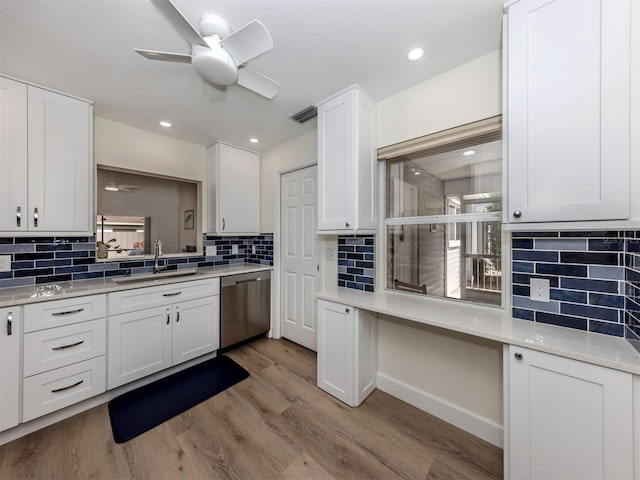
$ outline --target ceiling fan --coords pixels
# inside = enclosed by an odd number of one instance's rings
[[[159,7],[180,34],[192,47],[191,54],[184,54],[135,49],[137,53],[148,59],[191,64],[198,74],[209,84],[214,87],[225,87],[229,85],[237,84],[269,99],[273,98],[278,94],[279,84],[273,80],[247,67],[245,63],[273,48],[273,43],[270,33],[260,21],[254,20],[232,33],[228,23],[222,18],[214,14],[207,13],[201,17],[199,31],[192,26],[171,0],[150,0]]]

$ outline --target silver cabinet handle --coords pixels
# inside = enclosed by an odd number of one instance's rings
[[[37,228],[38,226],[38,207],[34,208],[34,227]]]
[[[52,347],[52,350],[56,351],[71,348],[80,345],[84,343],[84,340],[82,340],[75,343],[61,346],[56,347]]]
[[[520,211],[514,211],[513,213],[513,217],[516,218],[520,218],[522,216],[522,212]]]
[[[16,208],[16,225],[17,227],[21,227],[21,207],[19,206],[17,207]]]
[[[514,357],[518,360],[522,360],[523,358],[523,357],[522,353],[518,352],[517,351],[514,355]]]
[[[163,294],[164,297],[171,297],[179,295],[183,292],[179,291],[178,292],[168,293]]]
[[[12,335],[12,323],[13,319],[12,312],[9,312],[7,316],[7,335],[10,336]]]
[[[69,386],[51,390],[51,393],[55,393],[67,390],[75,387],[83,383],[83,380],[80,380],[74,384]]]
[[[257,281],[261,281],[261,277],[258,277],[256,278],[240,280],[239,280],[235,282],[236,285],[246,283]]]
[[[54,312],[53,311],[52,316],[62,316],[69,315],[82,312],[83,310],[84,312],[84,308],[81,308],[73,310],[58,312]]]
[[[222,218],[222,230],[225,230],[225,220],[226,219]]]
[[[166,314],[166,324],[169,325],[170,321],[170,311],[167,307]]]
[[[176,306],[176,322],[177,324],[180,320],[180,311],[178,306]]]

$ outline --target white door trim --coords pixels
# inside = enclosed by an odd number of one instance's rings
[[[272,279],[273,291],[273,320],[271,334],[272,338],[281,338],[282,329],[281,322],[281,311],[280,298],[281,287],[280,282],[281,264],[280,260],[281,256],[281,244],[280,240],[281,220],[280,208],[281,198],[281,178],[283,175],[317,165],[317,161],[314,160],[293,166],[289,166],[275,171],[273,175],[273,185],[274,199],[273,203],[274,215],[273,241],[274,257],[274,267]],[[318,284],[323,286],[323,271],[318,272]]]

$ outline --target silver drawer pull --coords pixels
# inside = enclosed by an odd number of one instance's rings
[[[11,336],[12,334],[12,323],[13,319],[12,312],[9,312],[7,316],[7,336]]]
[[[53,311],[52,316],[62,316],[69,315],[82,312],[83,310],[84,312],[84,308],[80,308],[74,310],[59,312],[54,312]]]
[[[84,343],[84,340],[82,340],[75,343],[67,345],[56,347],[52,347],[52,350],[56,351],[58,350],[62,350],[74,347],[80,345]]]
[[[59,388],[57,389],[51,390],[51,393],[55,393],[67,390],[75,387],[83,383],[83,380],[81,380],[76,383],[72,385],[70,385],[66,387]]]
[[[21,227],[21,207],[19,206],[17,207],[16,208],[16,225],[17,227]]]
[[[170,293],[166,293],[162,295],[165,297],[171,297],[179,295],[183,292],[180,291],[178,292]]]

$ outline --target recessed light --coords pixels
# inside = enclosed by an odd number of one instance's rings
[[[414,175],[420,175],[421,172],[420,171],[416,171],[415,170]]]
[[[462,153],[464,154],[462,155],[466,156],[470,156],[475,154],[476,152],[473,150],[468,150]]]
[[[406,55],[408,60],[412,61],[416,61],[423,57],[424,53],[424,49],[421,47],[414,47]]]
[[[172,124],[169,122],[165,121],[161,121],[160,124],[163,127],[167,128],[172,127]]]
[[[257,143],[260,141],[256,138],[251,138],[248,140],[252,143]]]

